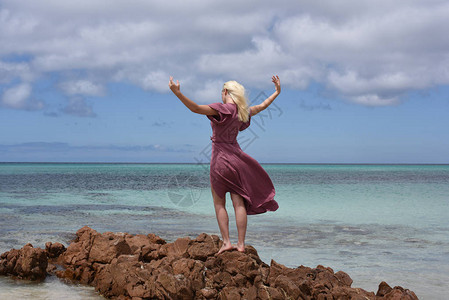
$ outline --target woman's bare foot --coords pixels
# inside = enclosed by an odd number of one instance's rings
[[[245,252],[245,245],[243,244],[239,244],[238,242],[236,249],[240,252]]]
[[[218,252],[217,255],[223,253],[221,252],[228,251],[234,249],[235,249],[235,245],[234,247],[231,243],[223,243],[222,247],[221,248]]]

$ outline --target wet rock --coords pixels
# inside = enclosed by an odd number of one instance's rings
[[[28,244],[19,250],[13,249],[10,251],[3,253],[0,257],[0,275],[11,275],[19,278],[39,281],[45,279],[47,272],[48,260],[46,251],[40,248],[35,248],[30,244]]]

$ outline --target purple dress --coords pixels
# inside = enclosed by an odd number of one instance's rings
[[[248,122],[244,123],[238,119],[238,109],[235,103],[213,103],[208,105],[219,113],[219,115],[210,115],[206,116],[211,120],[211,125],[213,132],[212,139],[212,150],[210,166],[210,178],[211,186],[219,197],[224,198],[227,191],[241,195],[244,198],[247,214],[251,215],[263,213],[269,211],[274,211],[278,209],[278,203],[274,200],[275,190],[272,182],[269,176],[259,163],[243,151],[237,141],[238,132],[247,128],[250,124],[251,117],[250,114]]]

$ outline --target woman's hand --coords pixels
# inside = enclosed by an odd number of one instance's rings
[[[281,88],[279,76],[275,75],[277,76],[272,76],[272,81],[275,85],[276,91],[278,94],[281,92]]]
[[[174,83],[173,78],[174,77],[170,76],[169,83],[169,87],[174,94],[175,92],[175,94],[180,92],[180,87],[179,80],[176,81],[176,84]]]

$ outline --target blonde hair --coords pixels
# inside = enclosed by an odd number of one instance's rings
[[[247,99],[245,91],[245,89],[242,85],[235,81],[228,81],[223,85],[223,89],[227,90],[230,96],[237,106],[238,110],[238,116],[239,120],[243,122],[247,122],[249,119],[249,113]]]

